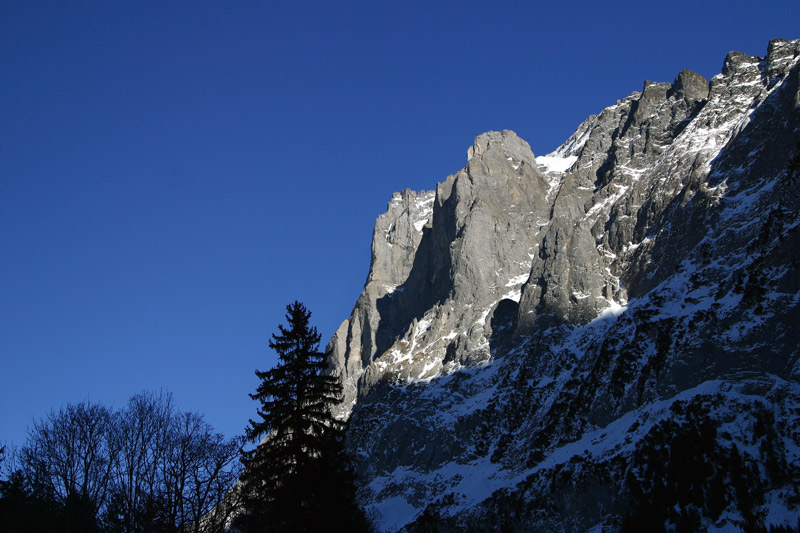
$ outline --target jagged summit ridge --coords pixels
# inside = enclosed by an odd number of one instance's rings
[[[620,527],[637,505],[636,494],[667,475],[658,470],[670,457],[653,462],[653,443],[680,437],[687,428],[703,427],[705,437],[684,437],[702,443],[711,468],[696,482],[706,494],[724,465],[762,465],[747,484],[759,493],[754,508],[731,491],[719,493],[725,512],[696,500],[687,511],[705,527],[744,527],[764,513],[766,523],[780,524],[780,515],[797,516],[789,486],[800,484],[800,384],[797,326],[800,317],[800,41],[773,40],[764,59],[733,52],[724,61],[722,73],[710,79],[682,70],[672,83],[645,82],[643,88],[588,119],[553,153],[535,158],[527,143],[508,130],[480,135],[469,150],[466,167],[425,193],[397,193],[375,226],[370,274],[350,318],[337,331],[328,347],[347,388],[351,444],[364,485],[363,498],[389,531],[417,519],[452,528],[511,526],[524,529]]]

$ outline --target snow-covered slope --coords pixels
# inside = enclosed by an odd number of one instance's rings
[[[481,134],[468,152],[468,165],[429,192],[396,194],[375,227],[370,275],[352,314],[330,341],[335,373],[344,378],[347,400],[340,415],[350,416],[349,441],[363,484],[361,498],[383,530],[411,529],[644,530],[664,522],[693,529],[732,530],[771,525],[795,525],[800,511],[800,214],[800,42],[774,40],[765,59],[731,52],[720,74],[709,81],[685,70],[671,83],[653,83],[586,120],[558,151],[538,158],[512,131]]]

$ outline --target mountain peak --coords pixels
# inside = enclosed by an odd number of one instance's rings
[[[688,69],[684,69],[679,74],[673,83],[671,88],[674,92],[677,98],[683,98],[688,102],[699,102],[707,100],[709,91],[709,84],[705,77]]]
[[[528,143],[522,139],[514,132],[508,129],[500,131],[492,131],[486,132],[476,137],[472,146],[468,148],[467,155],[468,162],[475,156],[484,155],[491,147],[495,146],[504,152],[510,155],[519,161],[525,160],[532,162],[534,158],[533,153]]]

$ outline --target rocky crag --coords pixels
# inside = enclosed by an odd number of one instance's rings
[[[800,526],[800,212],[800,41],[773,40],[764,59],[732,51],[725,59],[722,72],[709,81],[686,69],[671,83],[645,82],[644,88],[587,119],[555,153],[536,158],[527,143],[511,131],[482,133],[467,153],[467,166],[429,191],[397,193],[375,225],[369,277],[352,313],[329,342],[335,373],[344,379],[346,399],[339,414],[350,417],[349,441],[363,485],[362,500],[382,530],[532,530],[536,531],[643,530],[658,524],[697,530],[755,530],[772,526]]]

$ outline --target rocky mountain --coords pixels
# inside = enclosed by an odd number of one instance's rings
[[[350,317],[342,323],[328,345],[347,397],[338,415],[349,418],[349,442],[363,486],[360,496],[381,530],[430,530],[637,531],[667,527],[691,530],[757,530],[774,526],[800,527],[800,102],[800,41],[772,40],[765,58],[731,52],[725,59],[721,73],[710,80],[684,69],[672,83],[645,82],[643,88],[587,119],[563,145],[547,156],[535,157],[528,144],[511,131],[483,133],[468,150],[466,166],[429,191],[396,193],[375,226],[369,275]]]

